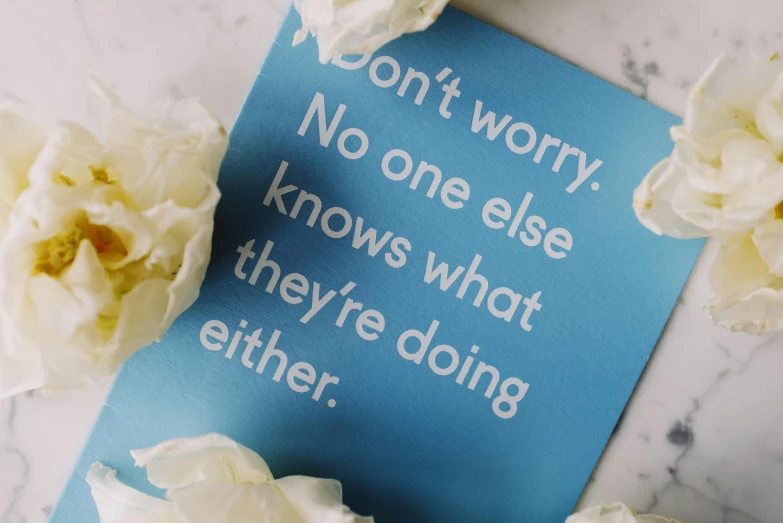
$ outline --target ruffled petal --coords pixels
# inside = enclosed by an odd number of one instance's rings
[[[686,130],[694,139],[708,138],[727,131],[738,130],[756,134],[758,130],[755,123],[757,103],[768,92],[783,69],[783,62],[760,59],[749,60],[735,55],[725,54],[719,56],[699,81],[691,88],[684,124]]]
[[[774,275],[761,257],[752,237],[748,235],[740,241],[736,243],[722,245],[710,272],[710,280],[714,294],[706,308],[715,323],[733,330],[760,335],[783,328],[783,279]]]
[[[225,436],[218,434],[209,434],[200,437],[167,441],[150,448],[130,451],[138,467],[147,467],[148,479],[154,485],[163,489],[179,489],[206,480],[231,484],[246,482],[254,484],[264,483],[274,479],[266,463],[258,454]]]
[[[358,516],[342,503],[342,487],[339,481],[300,476],[291,476],[273,481],[297,512],[303,523],[372,523],[373,518]]]
[[[302,18],[302,28],[295,34],[294,45],[301,43],[309,33],[315,34],[318,44],[320,62],[326,63],[338,54],[359,54],[372,53],[382,46],[404,34],[423,30],[430,26],[440,15],[449,0],[350,0],[342,2],[333,2],[329,0],[295,0],[294,5]]]
[[[0,233],[4,233],[8,226],[8,222],[12,207],[19,196],[29,185],[28,173],[38,154],[43,147],[46,140],[45,134],[40,126],[19,114],[19,109],[10,106],[0,106]]]
[[[101,523],[188,523],[178,512],[174,504],[145,494],[126,485],[116,479],[116,471],[99,463],[94,463],[89,470],[86,479],[91,488],[91,492],[98,511]]]
[[[762,97],[758,105],[756,113],[756,120],[758,128],[766,140],[769,141],[778,156],[783,155],[783,73],[781,73],[768,93]],[[779,57],[773,61],[782,62]]]
[[[616,503],[609,505],[599,505],[591,507],[569,517],[565,523],[679,523],[674,520],[664,518],[659,516],[651,515],[637,515],[636,511],[621,503]]]
[[[636,189],[633,195],[633,207],[637,217],[643,225],[658,235],[666,235],[678,238],[696,238],[706,236],[706,231],[681,217],[674,210],[673,202],[677,191],[685,175],[684,169],[671,159],[667,158],[655,166]]]
[[[157,113],[149,117],[142,117],[129,110],[118,97],[94,77],[91,84],[93,89],[108,104],[109,114],[106,124],[108,164],[113,166],[129,196],[137,207],[147,209],[170,200],[183,207],[197,208],[214,191],[219,168],[228,146],[228,137],[225,129],[197,99],[189,99],[169,104]]]
[[[753,234],[753,240],[758,250],[760,258],[763,260],[772,274],[778,277],[783,277],[783,219],[769,220],[757,228],[756,228]]]

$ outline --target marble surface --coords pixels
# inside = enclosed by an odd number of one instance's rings
[[[709,292],[706,275],[713,248],[709,245],[695,271],[619,427],[583,497],[583,503],[621,499],[643,510],[652,510],[688,523],[778,523],[783,520],[783,389],[783,336],[758,338],[729,333],[711,325],[700,309]],[[132,104],[145,104],[156,98],[198,95],[227,123],[233,122],[287,8],[287,0],[0,0],[0,98],[29,102],[57,116],[76,119],[93,126],[97,123],[95,107],[86,90],[86,71],[94,68]],[[454,0],[458,6],[676,114],[683,108],[688,87],[719,51],[734,50],[770,54],[783,49],[779,0],[492,0]],[[0,402],[0,523],[36,523],[45,521],[107,391],[106,385],[44,398],[35,393]]]

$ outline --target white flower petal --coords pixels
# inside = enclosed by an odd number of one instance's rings
[[[86,184],[93,181],[93,172],[105,168],[105,152],[93,134],[83,127],[73,122],[61,122],[50,132],[46,143],[29,172],[30,184],[36,187],[46,187],[52,185],[70,186]]]
[[[167,307],[167,295],[170,284],[168,280],[158,278],[144,280],[136,285],[128,293],[124,295],[116,318],[109,316],[108,320],[116,324],[111,338],[101,350],[100,359],[97,364],[108,372],[116,368],[141,348],[161,339],[165,331],[161,323],[161,319],[164,315]]]
[[[229,484],[206,480],[168,494],[168,498],[175,502],[190,523],[228,523],[239,522],[268,523],[304,523],[285,497],[280,489],[270,482],[259,485],[249,483]]]
[[[45,332],[40,333],[48,336],[48,341],[71,338],[80,327],[92,324],[97,316],[106,306],[114,301],[114,292],[110,281],[104,271],[94,247],[88,241],[83,240],[71,265],[57,278],[44,274],[39,274],[30,278],[27,285],[27,293],[40,327],[46,325]]]
[[[295,34],[294,45],[301,43],[309,32],[316,36],[319,48],[319,61],[326,63],[338,54],[357,54],[372,53],[385,44],[406,33],[424,30],[434,22],[447,4],[448,0],[348,0],[337,2],[330,0],[294,0],[294,5],[302,18],[302,28]]]
[[[296,476],[275,481],[265,462],[258,454],[226,437],[218,434],[210,434],[200,437],[167,441],[148,449],[131,451],[137,466],[147,468],[149,482],[166,490],[167,502],[146,496],[117,482],[113,471],[95,464],[88,477],[101,514],[101,523],[372,523],[374,519],[359,517],[342,504],[341,485],[336,481]],[[151,519],[160,514],[179,519]],[[138,515],[141,519],[120,519],[128,515]]]
[[[758,101],[767,93],[783,69],[783,62],[764,59],[748,60],[735,55],[724,54],[718,57],[701,79],[691,89],[684,125],[687,132],[696,139],[708,138],[729,130],[756,131],[755,119]]]
[[[266,463],[258,454],[225,436],[218,434],[209,434],[197,438],[169,440],[150,448],[130,451],[138,467],[147,467],[149,482],[162,489],[179,489],[206,480],[231,484],[243,482],[258,484],[270,481],[274,479]]]
[[[783,198],[783,165],[777,159],[768,143],[760,139],[745,136],[732,138],[725,143],[718,167],[703,163],[683,144],[678,144],[671,164],[683,173],[671,199],[672,210],[682,219],[713,235],[740,233],[751,229],[761,222]]]
[[[777,155],[783,155],[783,73],[779,74],[775,83],[768,93],[762,97],[757,107],[756,116],[757,125],[759,130],[765,138],[773,147]],[[778,57],[774,61],[781,63],[783,61]]]
[[[753,241],[758,248],[759,256],[765,263],[772,274],[779,277],[783,277],[783,219],[776,219],[768,221],[756,228],[753,234]]]
[[[762,334],[783,328],[783,279],[772,274],[760,254],[751,236],[747,236],[739,242],[722,245],[710,273],[710,281],[713,288],[714,296],[707,305],[707,310],[715,323],[733,330],[754,334]]]
[[[621,503],[615,503],[610,505],[600,505],[591,507],[569,517],[565,523],[679,523],[674,520],[664,518],[659,516],[651,515],[638,515],[627,506]]]
[[[674,210],[673,205],[674,195],[684,176],[684,170],[669,157],[655,166],[648,174],[640,185],[634,192],[633,199],[633,207],[637,217],[644,226],[659,235],[666,235],[678,238],[694,238],[706,236],[706,231],[680,217]]]
[[[189,99],[167,105],[159,114],[149,118],[138,116],[127,108],[116,95],[106,88],[97,78],[92,78],[92,88],[108,103],[111,116],[107,123],[107,139],[109,163],[123,167],[115,169],[130,197],[142,208],[149,208],[169,200],[175,201],[178,206],[196,208],[214,191],[219,167],[227,148],[227,134],[224,127],[195,99]]]
[[[180,314],[194,303],[199,294],[200,287],[192,282],[203,282],[210,259],[210,251],[213,228],[211,222],[208,225],[194,230],[193,235],[185,246],[181,264],[174,280],[168,288],[169,298],[168,306],[162,321],[163,328],[167,329]]]
[[[750,185],[757,183],[776,173],[782,166],[768,142],[752,136],[740,135],[731,138],[723,142],[718,157],[710,159],[701,156],[689,146],[698,144],[692,141],[688,145],[678,144],[676,148],[676,156],[680,164],[687,168],[689,184],[704,192],[726,195]]]
[[[101,523],[186,523],[185,519],[180,516],[174,504],[145,494],[126,485],[116,479],[116,471],[99,463],[94,463],[88,472],[86,479],[91,488],[91,492],[98,511]]]
[[[342,487],[340,483],[334,480],[314,478],[301,476],[291,476],[273,481],[276,486],[280,489],[299,515],[303,523],[372,523],[373,519],[358,516],[342,503]]]

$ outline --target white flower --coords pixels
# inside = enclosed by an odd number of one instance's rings
[[[227,144],[226,131],[195,99],[171,105],[159,119],[144,119],[130,112],[110,91],[95,81],[95,87],[111,108],[105,143],[101,143],[89,132],[75,123],[61,122],[46,137],[41,129],[11,113],[0,113],[0,173],[11,172],[0,186],[0,365],[0,397],[37,387],[58,388],[77,386],[114,372],[118,366],[135,352],[161,337],[176,317],[195,301],[209,260],[214,210],[220,195],[215,182]]]
[[[166,441],[150,449],[131,451],[137,466],[146,467],[149,482],[166,491],[166,501],[142,493],[117,481],[115,471],[97,463],[92,466],[87,477],[102,523],[231,523],[242,522],[265,523],[372,523],[373,519],[357,516],[342,504],[341,483],[332,480],[295,476],[275,480],[265,462],[258,454],[222,435],[211,434],[195,438]]]
[[[677,521],[653,515],[637,515],[635,511],[620,502],[610,505],[594,506],[571,516],[566,521],[566,523],[677,523]]]
[[[714,296],[706,307],[714,322],[732,330],[758,334],[783,329],[783,61],[776,55],[768,60],[745,60],[732,56],[721,56],[692,90],[683,126],[673,127],[671,132],[675,145],[672,155],[654,167],[634,193],[634,209],[639,220],[653,232],[678,238],[715,237],[723,243],[710,275]]]
[[[294,5],[302,18],[302,28],[295,34],[294,45],[298,45],[311,33],[316,37],[319,49],[319,58],[322,63],[326,63],[338,54],[359,54],[372,53],[385,44],[407,33],[425,30],[436,20],[449,0],[294,0]]]
[[[640,221],[653,232],[680,238],[712,236],[727,237],[749,231],[771,216],[774,209],[783,199],[783,61],[778,59],[747,62],[737,57],[725,55],[720,57],[701,80],[692,89],[683,126],[672,127],[671,135],[676,144],[672,156],[654,167],[634,194],[634,208]]]

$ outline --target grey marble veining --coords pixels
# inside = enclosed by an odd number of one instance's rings
[[[707,269],[715,248],[708,247],[678,304],[653,357],[583,497],[582,504],[619,499],[691,523],[778,523],[783,520],[783,382],[783,336],[757,338],[730,333],[712,326],[700,308],[708,296]],[[0,0],[0,100],[24,101],[52,114],[96,125],[96,113],[86,87],[86,72],[94,68],[132,104],[145,104],[155,99],[199,95],[227,125],[233,122],[288,7],[288,0],[141,0],[126,3],[97,0]],[[779,0],[745,0],[741,2],[658,0],[455,0],[455,5],[676,114],[682,112],[688,89],[718,52],[729,50],[767,54],[783,50]],[[0,402],[0,523],[39,523],[45,521],[106,393],[107,385],[43,398],[37,392]]]

